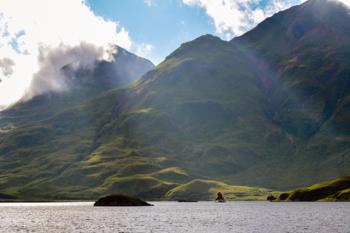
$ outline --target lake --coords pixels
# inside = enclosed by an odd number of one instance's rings
[[[81,233],[95,232],[152,233],[213,233],[217,232],[224,233],[228,232],[233,233],[350,233],[350,203],[279,203],[257,202],[231,202],[220,204],[210,202],[188,203],[166,202],[153,202],[154,207],[92,207],[93,203],[0,203],[0,232],[8,233],[15,232],[42,232],[49,233],[58,232]]]

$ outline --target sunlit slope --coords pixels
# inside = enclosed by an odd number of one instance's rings
[[[327,182],[316,184],[309,187],[304,188],[289,192],[281,194],[278,200],[281,201],[350,201],[350,177],[342,177],[335,180]]]
[[[180,185],[166,193],[166,199],[177,200],[215,200],[218,192],[221,192],[224,196],[226,200],[234,201],[235,200],[243,200],[247,201],[254,200],[266,200],[266,197],[272,193],[272,191],[263,188],[259,188],[243,186],[238,186],[228,185],[222,182],[215,181],[211,180],[203,180],[197,179],[185,184]]]

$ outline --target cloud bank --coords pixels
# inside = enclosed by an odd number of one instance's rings
[[[94,59],[108,59],[111,45],[118,45],[124,48],[129,49],[134,46],[127,30],[117,22],[107,20],[94,14],[84,0],[33,0],[29,1],[17,0],[1,0],[0,5],[0,80],[0,105],[5,105],[20,99],[25,91],[35,94],[40,93],[43,89],[43,85],[38,86],[39,81],[54,90],[61,90],[65,85],[57,81],[60,76],[58,69],[66,64],[73,63],[80,65],[92,65]],[[31,82],[31,90],[27,90]]]
[[[102,46],[99,47],[95,45],[82,42],[77,46],[61,45],[55,48],[41,47],[39,50],[38,64],[39,62],[39,71],[33,75],[33,78],[30,87],[26,92],[22,100],[27,100],[32,98],[32,97],[50,92],[62,92],[70,90],[71,85],[70,80],[71,77],[66,76],[62,68],[68,65],[70,70],[74,72],[79,69],[84,69],[86,70],[93,69],[96,63],[96,60],[112,60],[115,50],[106,51]]]
[[[11,76],[9,75],[13,74],[13,66],[15,65],[14,61],[9,58],[5,57],[5,58],[0,59],[0,70],[3,76]],[[1,82],[1,78],[0,80]]]
[[[266,18],[271,16],[278,11],[284,10],[305,0],[268,0],[270,1],[262,0],[182,0],[184,4],[191,6],[198,6],[205,9],[206,13],[213,21],[217,33],[218,33],[225,39],[231,39],[232,37],[241,35],[251,29]]]
[[[224,39],[228,40],[234,37],[239,36],[253,28],[260,22],[278,12],[289,8],[295,5],[305,2],[307,0],[182,0],[183,3],[190,6],[195,6],[203,8],[208,16],[212,19],[214,25],[217,33]],[[350,7],[350,0],[335,0],[343,3]]]

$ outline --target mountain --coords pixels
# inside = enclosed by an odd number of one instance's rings
[[[112,62],[102,61],[97,61],[93,69],[84,69],[72,70],[69,63],[60,69],[65,73],[66,82],[70,84],[68,89],[62,92],[48,92],[34,97],[27,101],[20,101],[13,106],[0,113],[0,169],[1,173],[0,180],[0,189],[17,195],[28,187],[34,187],[47,179],[55,178],[66,168],[71,166],[83,156],[93,150],[96,126],[100,124],[99,121],[104,121],[103,117],[97,115],[98,111],[106,106],[105,111],[113,115],[108,105],[113,99],[101,103],[93,102],[97,96],[102,95],[115,88],[121,88],[131,83],[150,70],[154,68],[153,64],[149,61],[118,47]],[[31,192],[24,191],[26,199],[31,196]],[[42,190],[33,192],[39,194]]]
[[[91,90],[102,77],[114,77],[115,69],[97,68],[90,83],[67,94],[52,94],[36,97],[30,101],[18,104],[0,114],[0,192],[25,198],[36,197],[56,199],[91,198],[110,193],[122,193],[149,199],[175,199],[192,195],[198,199],[210,199],[215,191],[223,189],[234,198],[249,199],[267,194],[272,189],[282,190],[294,188],[350,174],[349,88],[350,80],[350,17],[348,8],[337,1],[311,0],[303,4],[279,13],[261,23],[253,30],[228,42],[210,35],[203,36],[182,45],[156,67],[128,86],[114,89],[103,87]],[[82,78],[92,76],[81,71]],[[259,186],[265,189],[240,186]]]
[[[153,69],[154,65],[149,61],[133,54],[120,47],[116,46],[116,52],[113,56],[112,61],[96,61],[93,68],[87,68],[83,67],[75,69],[73,64],[67,64],[62,67],[61,71],[64,75],[64,81],[67,87],[62,91],[48,91],[30,98],[25,95],[21,100],[13,106],[2,113],[2,117],[12,117],[11,121],[26,121],[27,124],[30,120],[37,121],[46,118],[63,110],[89,100],[95,96],[112,89],[124,87],[136,80],[144,74]],[[37,80],[33,79],[30,89],[40,85]],[[1,118],[0,125],[1,127]]]
[[[349,85],[348,77],[350,68],[347,57],[349,53],[350,21],[349,8],[335,1],[311,0],[300,6],[294,7],[287,12],[280,13],[262,23],[256,28],[240,38],[234,39],[232,43],[240,45],[249,51],[250,60],[258,64],[255,68],[263,88],[267,94],[270,117],[289,132],[305,138],[309,138],[315,135],[323,125],[332,115],[337,107],[337,102],[348,95]]]
[[[349,98],[350,84],[349,40],[350,36],[349,11],[348,7],[336,1],[311,0],[301,5],[280,13],[262,23],[256,28],[242,37],[236,39],[231,42],[237,44],[248,50],[249,59],[260,64],[255,67],[260,85],[265,93],[266,105],[266,111],[268,118],[286,132],[293,143],[296,150],[287,157],[293,159],[287,171],[296,174],[300,174],[304,177],[297,180],[310,179],[306,184],[349,174],[350,157],[348,151],[349,142],[348,117],[347,103]]]

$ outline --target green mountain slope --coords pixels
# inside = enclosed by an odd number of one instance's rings
[[[288,133],[292,141],[301,139],[300,143],[295,143],[296,151],[292,155],[294,160],[288,171],[292,174],[300,174],[304,177],[296,177],[300,180],[313,178],[309,182],[323,180],[349,174],[350,157],[347,149],[349,144],[348,137],[348,128],[346,104],[348,102],[350,86],[349,40],[350,36],[350,23],[349,8],[336,1],[311,0],[302,5],[278,14],[262,23],[255,29],[240,38],[233,40],[232,43],[238,44],[248,51],[250,61],[262,63],[256,67],[258,79],[266,97],[266,108],[268,118]]]
[[[205,180],[195,179],[188,183],[178,186],[167,193],[166,196],[167,199],[176,200],[215,200],[218,192],[221,192],[224,196],[226,200],[234,201],[235,200],[243,200],[247,201],[254,200],[265,200],[268,195],[272,193],[271,191],[263,188],[258,188],[243,186],[238,186],[228,185],[222,182],[215,181],[209,180]]]
[[[334,1],[311,0],[301,5],[277,14],[246,34],[229,42],[207,35],[184,44],[167,57],[165,61],[126,88],[111,89],[118,86],[109,85],[90,89],[99,77],[114,77],[115,70],[102,68],[90,78],[83,72],[82,78],[88,77],[86,84],[64,95],[52,94],[44,97],[40,96],[28,102],[18,104],[0,115],[0,193],[11,194],[25,198],[32,197],[63,199],[93,198],[108,193],[122,193],[150,199],[182,199],[188,196],[208,200],[217,190],[222,190],[233,199],[243,199],[260,198],[271,191],[267,189],[245,187],[250,186],[281,190],[303,186],[350,173],[349,115],[348,111],[350,74],[350,37],[348,9]]]
[[[80,161],[94,150],[99,128],[104,123],[114,114],[111,110],[113,99],[106,99],[102,102],[98,102],[97,96],[103,95],[111,89],[125,86],[154,67],[151,62],[128,52],[119,47],[113,62],[98,62],[93,70],[78,70],[76,74],[69,74],[68,78],[73,77],[71,88],[63,93],[48,93],[35,97],[28,101],[22,101],[0,113],[0,189],[7,193],[12,193],[21,198],[60,198],[60,194],[55,194],[55,190],[59,188],[64,192],[65,188],[71,191],[83,187],[94,185],[95,181],[85,177],[86,173],[85,168],[81,171],[75,166],[75,162]],[[75,172],[74,179],[61,179],[66,175],[70,176]],[[65,72],[69,72],[69,64],[61,69]],[[78,198],[84,198],[83,194]],[[80,184],[74,182],[82,181]],[[82,179],[84,177],[84,185]]]

